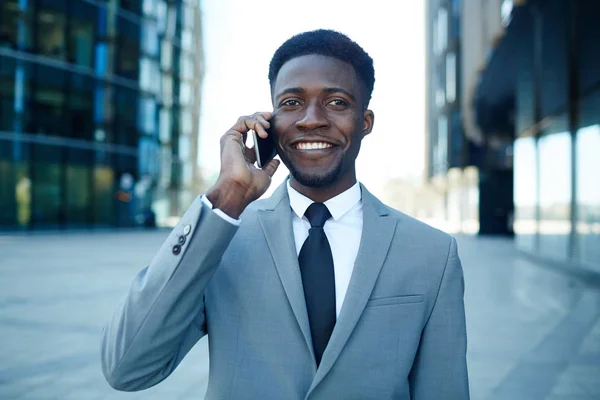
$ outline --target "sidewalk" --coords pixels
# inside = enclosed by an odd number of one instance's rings
[[[2,356],[0,360],[0,399],[15,400],[71,399],[84,400],[109,399],[200,399],[206,388],[208,375],[207,341],[203,339],[166,381],[146,391],[135,393],[119,393],[110,388],[102,376],[99,361],[100,330],[119,300],[125,294],[133,276],[149,262],[168,232],[163,230],[151,232],[82,233],[0,236],[0,336],[2,340]],[[515,251],[510,240],[458,237],[466,284],[465,299],[469,339],[469,364],[472,399],[528,399],[572,400],[600,398],[600,289],[552,269],[538,265]]]
[[[468,356],[471,386],[473,399],[548,400],[600,399],[600,289],[552,267],[537,264],[514,249],[512,241],[505,239],[485,239],[459,236],[459,252],[462,258],[466,285],[465,300],[469,339]]]

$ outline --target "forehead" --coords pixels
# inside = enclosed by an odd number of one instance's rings
[[[289,88],[301,88],[307,90],[325,88],[341,88],[353,94],[358,97],[359,86],[356,73],[352,65],[332,57],[320,55],[304,55],[292,59],[286,62],[281,68],[277,76],[273,91],[275,96],[280,92]]]

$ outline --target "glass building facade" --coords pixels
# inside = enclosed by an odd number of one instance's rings
[[[469,56],[471,35],[463,35],[466,30],[464,20],[465,0],[427,0],[426,5],[426,52],[427,75],[425,180],[427,187],[437,194],[437,200],[421,211],[431,219],[444,221],[446,229],[463,231],[471,233],[479,231],[479,171],[477,167],[477,150],[472,137],[468,137],[465,125],[466,114],[464,106],[466,93],[465,89],[465,56]]]
[[[428,69],[427,134],[428,144],[426,152],[427,177],[431,179],[437,176],[446,174],[450,168],[461,167],[467,164],[464,152],[464,135],[461,121],[460,64],[461,4],[460,0],[429,0],[427,10],[428,22],[427,43],[428,55],[427,59]]]
[[[600,41],[600,2],[580,0],[530,0],[516,11],[504,37],[489,62],[479,87],[478,121],[488,134],[492,131],[498,120],[511,115],[514,120],[514,198],[515,210],[514,227],[516,244],[522,250],[545,259],[600,271],[600,53],[597,48]],[[493,104],[491,99],[503,97],[503,89],[492,83],[501,79],[500,74],[509,75],[508,96],[513,101]]]
[[[199,1],[135,0],[3,0],[0,4],[0,205],[0,229],[33,229],[106,226],[135,226],[149,220],[152,213],[161,221],[178,214],[189,204],[198,174],[196,170],[199,98],[202,72]]]

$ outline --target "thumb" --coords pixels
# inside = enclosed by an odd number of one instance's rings
[[[269,161],[265,167],[262,169],[270,176],[268,177],[273,177],[280,164],[280,160],[276,159],[272,159],[274,160]]]

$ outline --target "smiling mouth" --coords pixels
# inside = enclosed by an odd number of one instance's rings
[[[333,147],[333,145],[329,143],[321,142],[300,142],[296,144],[292,147],[298,150],[321,150]]]

